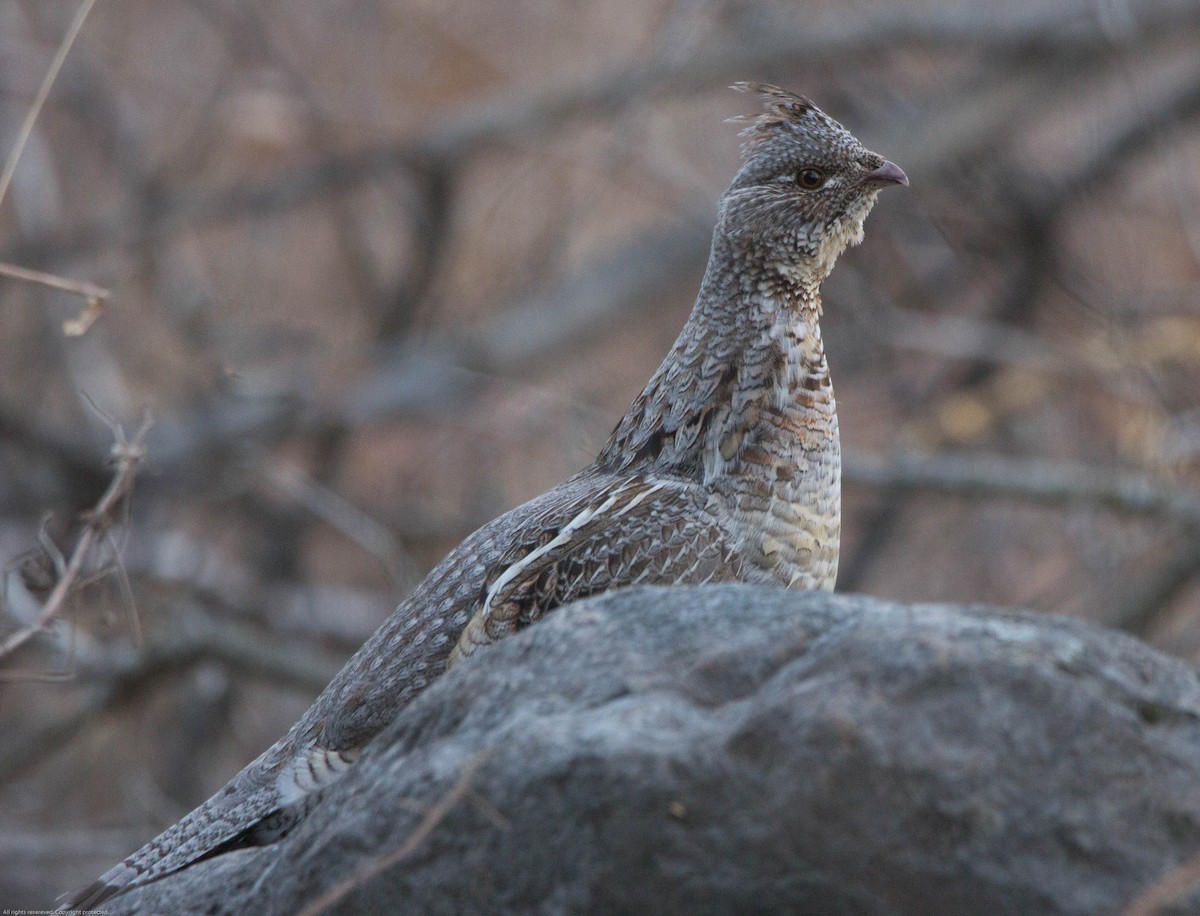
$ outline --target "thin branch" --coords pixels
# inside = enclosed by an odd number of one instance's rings
[[[83,0],[48,69],[39,88],[32,105],[22,124],[3,171],[0,175],[0,205],[4,200],[14,172],[36,121],[65,60],[96,0]]]
[[[1200,526],[1200,490],[1167,484],[1146,475],[1071,463],[1008,458],[995,455],[940,454],[934,455],[905,454],[886,456],[848,448],[843,458],[844,475],[847,480],[905,490],[929,490],[960,495],[1017,498],[1052,505],[1083,505],[1125,513],[1169,519],[1192,526]]]
[[[705,242],[691,230],[656,230],[644,233],[627,245],[600,255],[590,266],[574,274],[548,292],[509,303],[476,334],[432,334],[420,340],[397,341],[384,348],[367,373],[328,410],[306,409],[298,397],[246,398],[225,390],[195,410],[159,417],[149,442],[160,482],[175,480],[186,469],[189,490],[221,468],[224,453],[252,442],[265,448],[284,436],[323,436],[403,414],[427,415],[461,403],[498,375],[511,375],[514,366],[534,364],[552,354],[559,358],[621,316],[652,305],[677,277],[704,266]],[[23,419],[0,414],[0,433],[9,422],[19,442],[36,432]],[[44,447],[64,451],[69,447],[49,440]]]
[[[87,639],[80,639],[75,680],[81,683],[94,682],[94,687],[77,708],[58,719],[30,727],[20,742],[0,743],[0,785],[21,775],[67,744],[85,734],[88,726],[145,694],[190,665],[205,661],[216,662],[244,676],[265,680],[311,696],[320,691],[337,672],[341,658],[266,636],[260,631],[228,619],[212,620],[207,614],[195,611],[176,614],[169,634],[138,651],[125,644],[109,647]]]
[[[77,281],[40,271],[0,262],[0,276],[7,276],[17,280],[35,283],[82,296],[90,302],[108,300],[111,296],[111,290],[83,281]]]
[[[112,448],[117,470],[110,484],[93,509],[86,513],[83,530],[62,574],[44,604],[37,620],[32,624],[18,629],[0,644],[0,660],[10,655],[65,614],[68,599],[78,587],[96,544],[103,542],[109,530],[116,521],[121,504],[131,490],[139,466],[145,455],[144,440],[151,424],[148,416],[131,440],[127,441],[119,430],[118,441]]]
[[[599,255],[592,263],[546,292],[509,302],[477,332],[469,335],[444,333],[396,343],[385,351],[370,373],[348,391],[332,415],[353,424],[372,422],[396,413],[438,411],[472,393],[495,375],[509,376],[515,367],[532,365],[564,355],[627,314],[636,312],[656,302],[677,278],[704,268],[707,240],[690,229],[648,230],[624,245]]]
[[[991,53],[1058,54],[1082,47],[1111,47],[1111,40],[1088,13],[1047,8],[1019,16],[1003,26],[981,19],[890,13],[835,27],[760,35],[731,47],[727,41],[715,42],[684,58],[632,68],[625,64],[572,85],[552,82],[535,90],[496,92],[457,110],[415,143],[385,144],[331,155],[286,169],[263,181],[245,182],[213,191],[190,188],[164,193],[144,224],[132,225],[124,213],[102,218],[77,228],[69,238],[25,238],[6,254],[9,260],[38,261],[51,257],[73,257],[101,250],[140,247],[150,240],[202,224],[288,211],[317,198],[344,192],[387,174],[423,174],[431,162],[452,170],[474,156],[520,137],[522,144],[573,119],[612,115],[655,95],[711,89],[751,73],[765,73],[803,61],[813,67],[833,61],[876,58],[883,49],[952,50],[968,46]],[[1179,32],[1194,27],[1193,17],[1170,3],[1155,3],[1139,11],[1139,37]]]
[[[420,578],[414,563],[397,538],[386,526],[330,488],[293,466],[277,466],[262,457],[259,464],[260,472],[266,482],[292,499],[315,517],[335,528],[378,559],[393,582],[402,587],[411,588]]]
[[[206,615],[190,614],[185,617],[177,617],[175,623],[177,632],[169,640],[153,650],[153,654],[169,658],[183,657],[216,661],[246,676],[263,679],[314,695],[324,688],[336,674],[345,658],[296,645],[294,640],[288,641],[264,635],[260,629],[238,624],[228,619],[213,620]]]

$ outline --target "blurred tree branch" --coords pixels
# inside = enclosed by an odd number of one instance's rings
[[[89,565],[94,562],[96,547],[108,538],[110,530],[117,522],[119,512],[131,492],[136,474],[145,455],[144,440],[151,424],[148,416],[130,440],[126,439],[122,431],[116,426],[117,441],[112,450],[116,471],[108,487],[95,506],[83,518],[83,529],[70,556],[57,572],[57,580],[45,601],[36,620],[8,635],[0,644],[0,661],[11,655],[35,636],[47,630],[66,613],[69,598],[83,584]],[[135,639],[140,640],[135,613],[131,608],[130,620]],[[0,680],[5,673],[0,671]]]
[[[468,106],[414,143],[388,144],[346,153],[336,153],[281,172],[271,179],[219,189],[163,192],[143,225],[133,227],[120,215],[40,237],[25,237],[4,258],[29,264],[71,258],[114,247],[139,249],[153,239],[178,233],[183,228],[286,211],[319,197],[340,193],[389,173],[453,175],[467,159],[502,144],[533,141],[542,132],[582,117],[611,116],[651,96],[717,86],[752,73],[770,72],[804,60],[809,66],[873,57],[882,49],[942,50],[965,46],[1018,56],[1053,53],[1084,47],[1110,48],[1114,39],[1090,13],[1033,5],[1001,24],[988,17],[887,13],[800,32],[771,30],[731,48],[727,41],[698,49],[681,60],[654,63],[633,70],[626,66],[573,85],[504,92]],[[1141,39],[1200,27],[1190,6],[1171,0],[1158,0],[1139,9],[1138,34]]]
[[[853,482],[907,490],[933,491],[962,496],[1023,499],[1046,505],[1084,507],[1145,516],[1200,527],[1200,490],[1163,483],[1143,474],[1117,471],[1086,465],[1026,459],[1012,459],[994,455],[969,455],[945,453],[930,455],[907,454],[886,456],[848,449],[844,455],[844,477]]]
[[[84,639],[76,650],[75,680],[91,688],[87,696],[74,710],[62,718],[50,720],[25,733],[23,740],[0,747],[0,784],[29,771],[68,742],[79,738],[88,728],[123,705],[139,701],[162,682],[203,661],[213,661],[247,677],[267,680],[313,696],[329,682],[344,659],[272,638],[259,630],[228,619],[215,620],[199,608],[183,589],[177,589],[168,632],[147,641],[140,650],[124,644],[103,645]]]
[[[37,120],[63,65],[81,30],[96,0],[82,0],[74,18],[58,47],[26,116],[22,123],[3,169],[0,173],[0,204],[4,200],[16,168]]]

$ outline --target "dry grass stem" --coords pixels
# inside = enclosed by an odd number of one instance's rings
[[[29,111],[24,120],[0,178],[0,205],[3,202],[17,164],[28,140],[32,133],[33,127],[46,101],[64,62],[96,0],[83,0],[44,77]]]
[[[126,439],[122,430],[117,428],[117,441],[111,450],[117,469],[109,485],[95,506],[85,514],[83,530],[55,585],[34,622],[17,630],[0,643],[0,661],[12,654],[64,615],[69,598],[81,585],[96,546],[106,541],[127,495],[131,492],[136,473],[145,454],[144,440],[152,424],[148,415],[132,438]]]
[[[104,304],[111,296],[111,291],[86,281],[77,281],[51,274],[0,262],[0,275],[23,281],[30,282],[82,296],[87,300],[84,308],[76,317],[64,320],[62,327],[64,335],[68,337],[80,337],[86,334],[92,325],[104,314],[105,308]]]
[[[88,300],[85,310],[76,318],[64,323],[64,332],[69,336],[81,336],[103,313],[103,302],[111,298],[111,291],[85,281],[76,281],[51,274],[0,262],[0,276],[6,276],[18,280],[35,283],[82,296]]]

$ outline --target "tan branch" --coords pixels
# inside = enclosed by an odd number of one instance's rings
[[[96,545],[103,542],[112,526],[116,523],[118,510],[131,489],[139,466],[145,454],[144,439],[150,428],[150,421],[147,417],[131,440],[126,440],[118,429],[118,440],[112,451],[117,470],[108,487],[95,506],[85,514],[83,530],[62,572],[35,621],[9,635],[0,645],[0,660],[12,654],[36,635],[46,629],[64,614],[70,597],[80,585]]]
[[[4,200],[17,164],[28,140],[32,133],[33,127],[45,103],[64,62],[96,0],[83,0],[48,69],[39,88],[32,105],[22,124],[3,171],[0,175],[0,204]]]
[[[0,276],[7,276],[14,279],[35,283],[75,294],[86,298],[90,302],[111,299],[111,290],[83,281],[76,281],[51,274],[6,263],[0,262]]]
[[[1145,515],[1177,521],[1192,526],[1200,526],[1200,490],[1159,481],[1145,474],[1105,469],[1073,463],[1010,458],[994,455],[941,454],[923,455],[910,453],[888,456],[847,448],[844,458],[844,473],[847,480],[905,490],[929,490],[968,496],[1007,497],[1053,505],[1079,504],[1129,514]]]

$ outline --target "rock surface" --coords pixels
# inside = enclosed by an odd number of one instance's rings
[[[109,902],[111,912],[295,913],[331,902],[335,913],[519,913],[1115,914],[1155,879],[1200,851],[1200,680],[1195,671],[1129,638],[1072,620],[984,608],[898,605],[859,597],[723,586],[698,589],[632,589],[577,603],[462,664],[418,698],[294,832],[273,847],[229,853]],[[1171,911],[1200,913],[1200,895]]]

